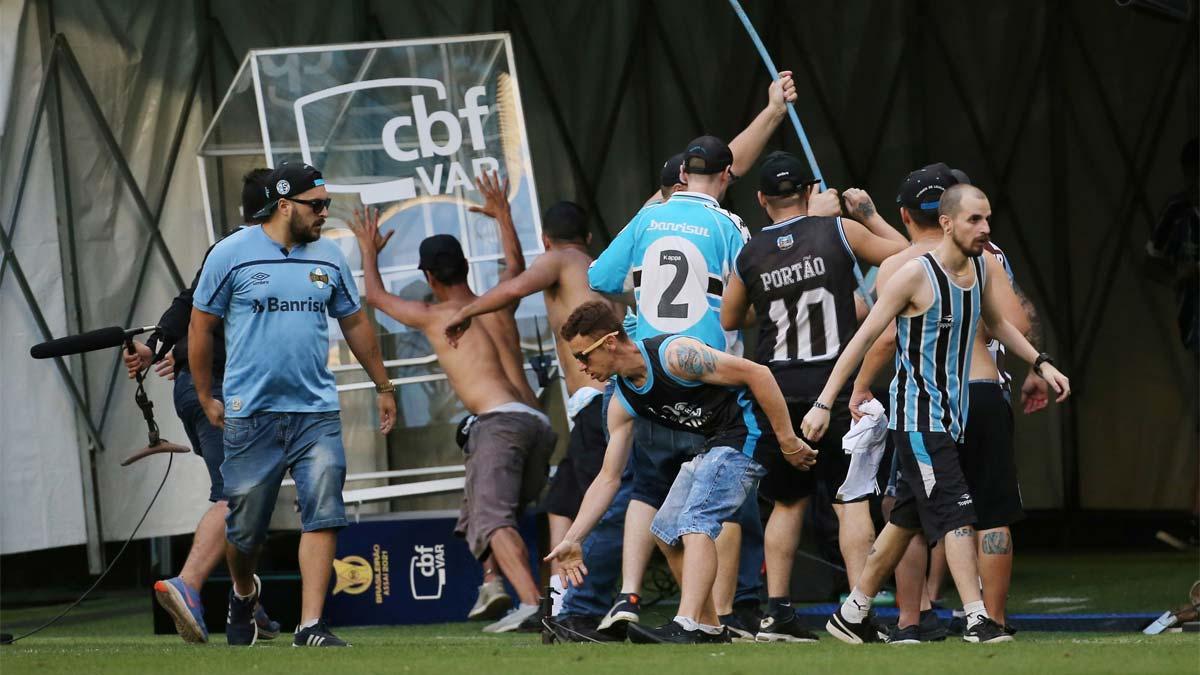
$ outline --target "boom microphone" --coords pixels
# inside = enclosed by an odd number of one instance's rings
[[[44,359],[83,353],[91,351],[120,346],[130,337],[155,330],[158,326],[147,326],[127,329],[117,326],[113,326],[95,330],[72,336],[68,336],[35,345],[30,349],[31,356],[36,359]]]

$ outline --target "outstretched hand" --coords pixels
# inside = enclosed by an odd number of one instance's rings
[[[587,575],[588,571],[583,561],[582,548],[579,543],[564,539],[543,559],[547,562],[557,561],[560,566],[560,574],[566,578],[568,584],[577,587],[581,586],[583,582],[583,577]]]
[[[396,231],[392,230],[385,235],[381,235],[378,226],[378,210],[371,207],[364,207],[362,211],[356,208],[353,211],[353,219],[347,224],[355,235],[364,253],[370,250],[377,253],[383,249]]]
[[[510,212],[508,197],[509,182],[507,177],[501,182],[497,171],[485,173],[476,178],[476,186],[485,199],[483,206],[469,206],[469,211],[482,214],[497,220]]]

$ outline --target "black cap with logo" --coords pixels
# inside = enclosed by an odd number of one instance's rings
[[[721,172],[732,165],[733,159],[732,152],[726,143],[717,137],[705,135],[692,140],[688,145],[684,153],[685,172],[692,174],[716,174]]]
[[[313,166],[304,163],[294,164],[284,162],[277,167],[264,179],[266,203],[253,217],[258,218],[268,218],[275,208],[280,198],[298,195],[325,184],[321,172]]]
[[[669,158],[663,165],[660,178],[660,183],[661,187],[673,187],[674,185],[681,184],[680,171],[684,161],[685,153],[679,153]]]
[[[912,172],[907,176],[900,186],[896,202],[907,209],[934,212],[938,209],[941,197],[945,189],[961,182],[960,177],[966,179],[966,173],[953,170],[944,163],[935,163]]]
[[[454,236],[446,234],[437,234],[424,239],[419,246],[419,260],[418,269],[425,270],[458,270],[466,266],[467,262],[460,243]]]
[[[775,151],[766,157],[760,169],[760,190],[764,195],[773,196],[785,196],[794,194],[809,185],[819,183],[820,179],[813,176],[808,163],[793,154],[781,151]]]

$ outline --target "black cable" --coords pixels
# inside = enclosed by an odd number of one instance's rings
[[[11,644],[37,633],[54,624],[76,607],[100,584],[117,563],[134,538],[156,501],[166,483],[173,463],[174,453],[169,453],[168,465],[162,480],[145,511],[127,540],[108,566],[88,589],[74,602],[56,616],[34,629],[5,642],[2,644]]]

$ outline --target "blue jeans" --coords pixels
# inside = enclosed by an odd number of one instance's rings
[[[191,373],[182,369],[176,376],[174,387],[174,404],[177,415],[183,423],[185,431],[194,451],[204,459],[210,478],[210,494],[209,501],[216,502],[225,499],[220,468],[224,458],[224,444],[221,430],[211,424],[198,400]],[[212,396],[218,400],[223,400],[220,378],[216,376],[212,384]]]
[[[603,616],[612,605],[621,577],[624,518],[633,490],[633,453],[622,476],[621,486],[608,510],[582,545],[584,560],[589,572],[581,586],[569,588],[566,593],[560,614],[564,616]],[[763,531],[755,492],[748,497],[738,515],[738,520],[742,527],[742,543],[735,600],[737,604],[759,603],[762,590],[762,570],[764,562]],[[610,380],[605,389],[602,414],[606,420],[614,385]]]
[[[224,433],[225,457],[221,470],[230,509],[226,522],[226,539],[244,553],[252,553],[265,537],[285,471],[289,471],[295,481],[301,510],[302,532],[340,528],[347,524],[342,496],[346,469],[339,411],[306,413],[261,413],[245,418],[226,418]]]
[[[669,493],[652,522],[651,532],[670,547],[680,544],[682,537],[688,534],[703,534],[715,541],[722,531],[723,523],[740,511],[745,501],[753,495],[755,486],[767,471],[751,457],[730,447],[719,446],[710,449],[682,465]]]

